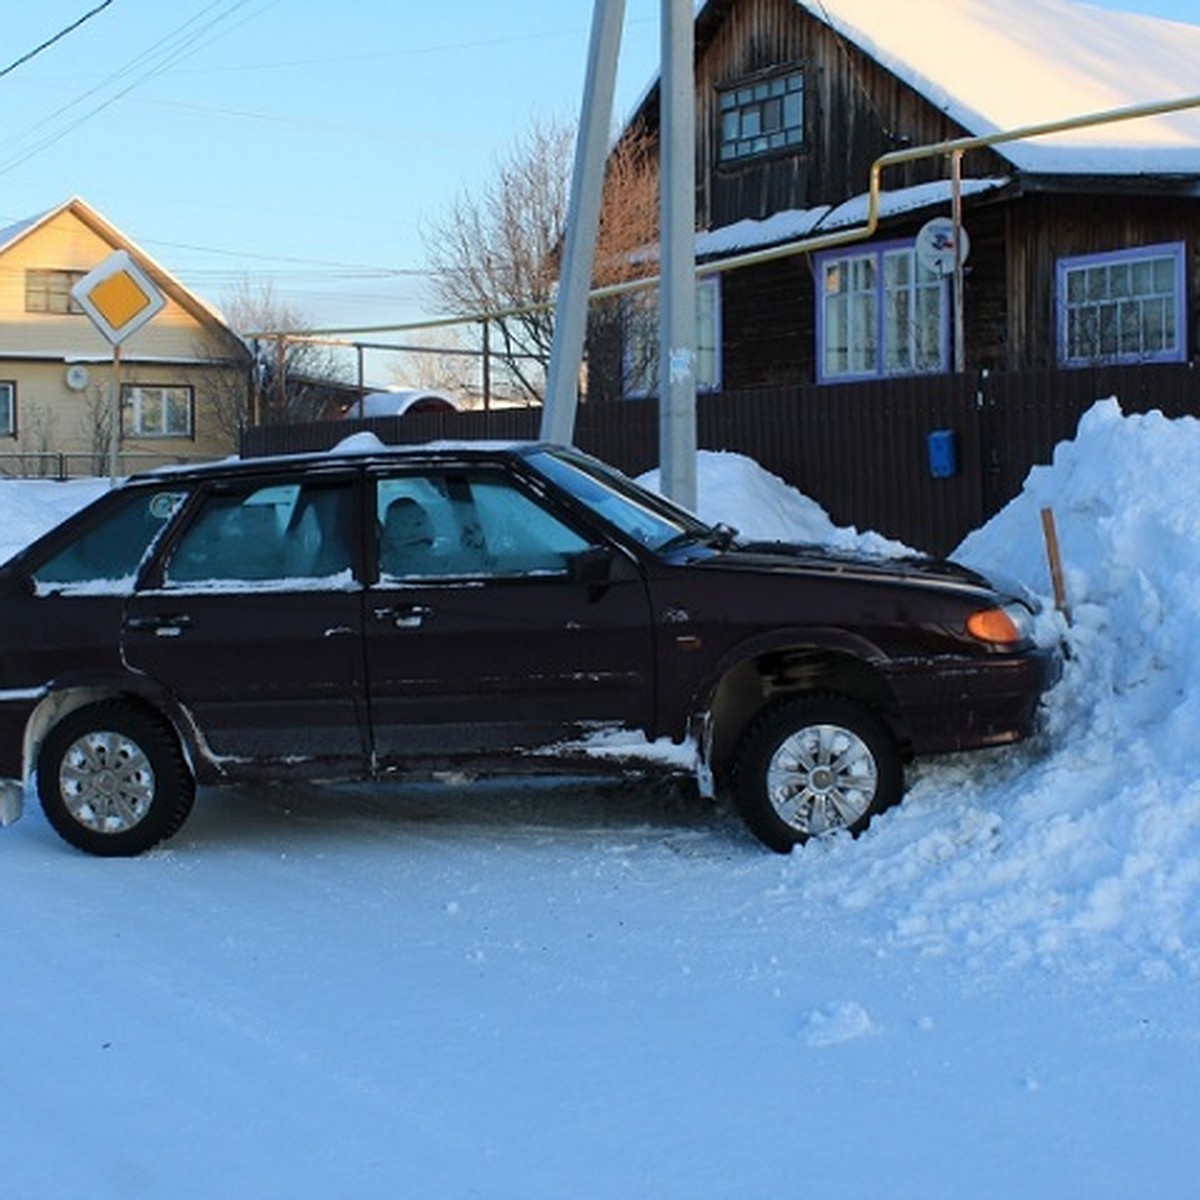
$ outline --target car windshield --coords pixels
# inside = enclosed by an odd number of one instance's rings
[[[607,522],[640,544],[657,552],[672,544],[710,540],[714,531],[695,516],[664,498],[642,488],[618,472],[609,469],[594,460],[561,452],[536,451],[527,460],[543,475],[561,487]]]

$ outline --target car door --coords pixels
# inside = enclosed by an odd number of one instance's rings
[[[383,765],[413,755],[425,758],[543,745],[600,725],[646,727],[653,709],[653,643],[646,589],[637,566],[619,551],[612,552],[611,571],[603,585],[583,583],[571,564],[596,541],[501,469],[467,467],[386,473],[373,479],[378,535],[378,572],[365,598],[366,651],[373,745]]]
[[[166,686],[193,715],[212,754],[233,760],[366,765],[365,679],[362,655],[362,590],[353,571],[356,490],[352,475],[308,481],[276,477],[209,487],[153,574],[127,604],[121,637],[127,662]]]

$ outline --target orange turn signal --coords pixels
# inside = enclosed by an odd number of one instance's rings
[[[971,636],[983,641],[1001,644],[1013,644],[1023,640],[1024,635],[1007,611],[1002,608],[990,608],[971,613],[966,622],[966,627]]]

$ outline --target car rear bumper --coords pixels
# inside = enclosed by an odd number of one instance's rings
[[[25,789],[24,770],[24,739],[27,724],[45,690],[0,690],[0,827],[8,826],[18,820],[23,813]]]
[[[905,717],[913,754],[920,755],[975,749],[1017,742],[1034,732],[1038,707],[1043,696],[1061,674],[1062,662],[1055,648],[1040,648],[1021,654],[917,664],[892,678]]]
[[[24,786],[19,780],[0,780],[0,827],[5,827],[14,823],[21,818],[24,810]]]

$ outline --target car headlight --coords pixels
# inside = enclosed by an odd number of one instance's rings
[[[1032,615],[1024,606],[1017,603],[1012,603],[979,610],[971,614],[966,620],[966,630],[974,639],[996,645],[1010,646],[1032,640],[1034,631]]]

